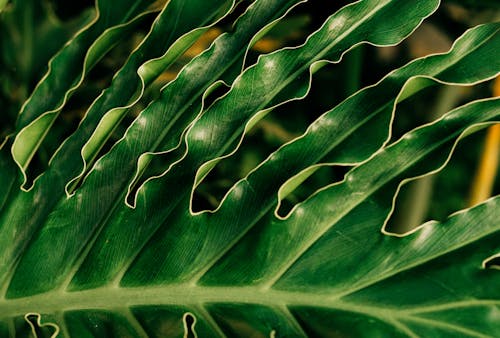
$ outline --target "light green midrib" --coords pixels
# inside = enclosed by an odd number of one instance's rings
[[[113,311],[119,308],[153,305],[174,305],[190,306],[210,303],[255,304],[272,307],[279,306],[302,306],[341,310],[368,315],[379,318],[410,318],[422,313],[428,313],[434,311],[445,311],[449,309],[483,306],[500,306],[500,300],[474,300],[454,302],[439,305],[408,308],[392,308],[382,305],[372,306],[349,303],[339,300],[333,290],[320,293],[311,293],[295,291],[284,291],[245,286],[241,287],[212,287],[185,285],[156,286],[131,288],[107,287],[88,290],[71,292],[55,291],[21,298],[0,300],[0,314],[5,318],[23,315],[29,312],[46,313],[55,313],[74,310],[108,310]]]

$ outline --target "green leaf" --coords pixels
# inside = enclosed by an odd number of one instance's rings
[[[497,287],[500,276],[495,270],[481,270],[481,262],[498,251],[499,228],[497,223],[498,197],[470,210],[460,212],[442,224],[435,222],[428,223],[401,239],[380,233],[380,218],[386,215],[377,193],[385,184],[396,187],[404,176],[415,175],[415,163],[432,158],[432,164],[441,166],[448,157],[448,152],[472,125],[500,118],[500,99],[491,99],[472,103],[454,110],[434,123],[411,132],[395,143],[352,171],[341,184],[324,189],[298,207],[285,220],[272,217],[260,223],[213,263],[207,257],[207,252],[220,253],[214,245],[203,250],[184,246],[184,254],[191,252],[198,257],[191,264],[198,265],[205,261],[209,269],[203,275],[189,280],[145,281],[160,274],[159,267],[172,271],[165,262],[138,259],[125,275],[120,284],[86,290],[54,291],[26,298],[17,298],[27,292],[25,274],[33,272],[34,265],[23,273],[23,261],[18,268],[7,293],[9,298],[0,303],[1,312],[10,316],[24,314],[34,307],[43,313],[72,309],[100,308],[87,313],[71,311],[65,316],[69,331],[93,315],[129,334],[136,334],[128,310],[113,310],[128,307],[139,318],[155,304],[166,322],[179,319],[178,304],[185,304],[201,323],[218,326],[219,333],[238,334],[240,325],[244,325],[252,333],[268,334],[272,331],[302,335],[306,332],[313,335],[331,331],[347,332],[355,326],[358,335],[376,332],[398,336],[447,335],[486,335],[495,333],[499,326],[494,314],[499,304]],[[208,234],[222,239],[232,223],[220,223],[211,233],[191,233],[193,242],[203,244]],[[221,215],[223,208],[218,213],[194,215],[189,227],[193,229],[200,226],[199,220],[208,221]],[[457,321],[453,315],[457,310],[470,311],[475,320]],[[472,274],[477,270],[475,281],[454,277],[456,272]],[[181,257],[171,251],[165,258],[176,265]],[[228,197],[225,202],[234,208],[246,204]],[[199,334],[211,335],[210,329],[205,328]],[[156,249],[149,246],[140,257]],[[278,239],[280,246],[269,245]],[[471,219],[477,226],[470,228]],[[421,290],[414,294],[407,290]],[[372,187],[366,191],[359,187]]]
[[[236,209],[232,204],[225,213],[224,204],[218,212],[223,219],[228,218],[238,225],[233,228],[235,238],[242,231],[251,226],[276,203],[276,195],[289,178],[334,155],[343,155],[346,143],[351,145],[352,152],[348,162],[364,160],[386,142],[394,103],[401,92],[408,94],[410,89],[414,92],[415,86],[404,86],[416,82],[419,73],[426,79],[431,76],[454,83],[473,83],[483,77],[487,79],[497,74],[497,69],[487,67],[496,61],[494,50],[499,43],[497,23],[478,27],[465,33],[449,53],[419,59],[395,71],[376,85],[362,90],[319,118],[302,137],[284,146],[272,155],[247,177],[232,188],[225,199],[248,199],[258,198],[259,204],[241,204],[243,209]],[[133,252],[134,245],[139,245],[148,232],[135,234],[134,238],[126,239],[130,247],[115,249],[107,244],[121,241],[120,235],[123,222],[139,223],[143,219],[148,219],[148,228],[154,229],[162,224],[169,224],[170,229],[164,236],[169,237],[173,232],[180,248],[191,245],[190,229],[183,225],[191,222],[191,211],[184,210],[191,204],[192,179],[209,155],[214,157],[220,149],[213,145],[219,140],[211,141],[195,151],[188,142],[189,150],[183,158],[160,177],[148,181],[138,192],[135,211],[124,208],[116,211],[94,246],[80,276],[86,280],[99,280],[103,274],[115,274],[128,263],[126,251]],[[104,253],[111,259],[107,262],[100,263],[98,269],[92,262]],[[368,138],[368,132],[375,129],[377,138],[370,143],[364,143],[363,137]],[[175,243],[158,241],[160,253],[167,247],[171,248]],[[164,191],[171,186],[177,186],[175,195],[165,196]],[[488,60],[483,68],[472,62],[474,58]],[[190,271],[181,263],[182,273],[188,276],[200,270]],[[256,216],[243,221],[239,213]],[[168,266],[169,278],[178,278]],[[451,71],[455,67],[464,71],[459,73]],[[189,186],[176,184],[183,181],[189,182]],[[222,220],[215,216],[214,224]],[[191,140],[188,133],[187,142]],[[209,117],[207,110],[204,116]],[[187,256],[186,261],[193,259]],[[214,147],[211,152],[208,147]],[[452,76],[446,74],[460,74]],[[185,242],[178,238],[185,238]]]
[[[124,222],[136,223],[135,219],[143,219],[145,211],[149,218],[148,226],[131,238],[127,239],[128,247],[110,246],[124,252],[112,254],[111,264],[101,267],[112,268],[108,272],[100,271],[111,278],[130,262],[130,255],[140,248],[151,235],[163,222],[177,204],[186,199],[190,188],[189,183],[179,188],[178,193],[170,199],[160,193],[165,182],[152,188],[156,191],[153,198],[142,198],[139,203],[152,206],[165,205],[169,207],[146,209],[134,213],[123,202],[130,177],[135,169],[135,162],[142,152],[156,150],[166,136],[171,145],[167,149],[178,144],[177,138],[188,125],[191,119],[196,118],[197,110],[187,112],[179,111],[178,107],[172,104],[171,98],[182,90],[175,85],[191,85],[182,74],[190,74],[189,79],[199,86],[199,77],[191,75],[193,71],[201,68],[204,75],[211,75],[206,70],[206,62],[199,63],[194,60],[178,75],[178,81],[173,82],[164,89],[161,100],[152,103],[134,122],[129,128],[123,139],[118,142],[109,153],[99,160],[86,178],[81,188],[69,199],[61,200],[44,225],[43,236],[40,245],[47,246],[46,236],[52,237],[52,227],[59,228],[57,236],[66,237],[66,230],[72,232],[77,229],[65,227],[73,222],[68,216],[76,208],[81,211],[78,230],[79,236],[74,233],[66,244],[70,249],[66,255],[53,256],[50,273],[48,268],[40,276],[40,288],[46,290],[52,288],[54,283],[63,281],[73,273],[72,265],[84,243],[79,238],[89,238],[95,230],[102,229],[106,225],[104,232],[106,240],[122,240],[120,236],[114,235],[117,230],[122,228]],[[264,96],[257,96],[259,100],[248,100],[248,96],[240,88],[254,84],[267,82],[256,79],[264,77],[272,81],[279,80],[279,76],[269,77],[270,72],[262,70],[262,64],[266,58],[262,56],[256,65],[247,69],[234,83],[231,91],[207,110],[189,131],[188,138],[192,135],[198,145],[204,147],[204,139],[196,140],[196,129],[205,129],[204,124],[207,119],[218,120],[218,124],[212,127],[212,132],[217,133],[219,137],[206,144],[209,148],[198,149],[189,143],[190,151],[187,156],[166,179],[168,184],[180,181],[189,182],[189,177],[207,159],[206,155],[213,156],[224,148],[220,146],[234,135],[234,130],[243,129],[242,120],[244,109],[241,103],[233,106],[233,120],[226,116],[225,121],[219,116],[229,106],[228,102],[237,102],[236,98],[243,96],[246,112],[258,114],[260,98],[266,100]],[[357,7],[348,6],[330,17],[324,25],[308,39],[309,43],[297,49],[286,49],[268,56],[274,58],[292,52],[299,55],[312,48],[328,51],[336,47],[336,35],[330,36],[334,43],[328,40],[329,24],[348,10],[360,15]],[[374,10],[379,10],[386,14],[393,6],[377,6],[370,4],[362,14],[371,19]],[[177,134],[169,134],[169,127],[176,122],[170,115],[182,113],[183,126],[174,130]],[[15,203],[6,215],[12,219],[26,218]],[[258,11],[263,10],[274,15],[275,11],[264,3],[251,9]],[[318,34],[326,35],[325,41],[319,45],[313,41]],[[307,69],[307,66],[290,57],[290,62],[294,61],[299,69]],[[18,232],[16,224],[22,223],[10,221],[12,234]],[[97,197],[86,198],[91,190],[94,195],[97,187],[101,192]],[[189,109],[186,100],[192,100],[192,95],[183,96],[183,105]],[[209,84],[201,83],[202,87],[197,87],[200,92],[207,88]],[[87,273],[85,278],[94,278],[96,271]],[[411,15],[415,26],[422,20]],[[247,18],[253,18],[255,13],[248,11]],[[37,203],[37,192],[33,192],[33,201]],[[22,222],[27,230],[26,224],[35,222],[27,220]],[[101,241],[94,252],[100,253]],[[397,18],[395,25],[400,25],[401,16]],[[435,6],[428,6],[427,11],[433,11]],[[228,133],[222,131],[218,132],[217,128],[227,129]],[[248,82],[243,81],[245,77],[255,80]],[[103,284],[102,276],[95,283]],[[23,241],[20,237],[17,241],[22,246]],[[4,254],[8,257],[17,257],[13,254]],[[146,188],[140,193],[149,194]],[[352,43],[358,43],[354,35]],[[408,27],[404,25],[403,36]],[[10,266],[7,259],[4,267]],[[350,29],[347,22],[344,29]],[[281,6],[278,1],[274,6]],[[33,284],[32,291],[37,288]],[[214,62],[221,63],[217,58]],[[318,54],[313,50],[312,55]],[[9,241],[15,240],[10,236]]]
[[[225,18],[235,21],[230,31],[219,36],[207,49],[192,59],[128,126],[124,134],[103,156],[98,153],[133,105],[147,98],[143,90],[202,33],[226,14],[234,3],[226,1],[207,3],[172,0],[162,9],[142,43],[132,52],[107,89],[90,105],[77,130],[68,136],[29,191],[23,190],[24,177],[17,167],[20,146],[32,149],[51,131],[50,121],[87,71],[78,66],[73,78],[48,97],[49,110],[38,108],[27,128],[22,127],[13,145],[8,139],[0,156],[0,336],[125,337],[229,336],[314,337],[332,336],[381,337],[490,337],[500,332],[500,276],[496,268],[500,252],[499,195],[475,207],[459,211],[442,222],[430,221],[403,235],[392,234],[385,228],[401,188],[412,180],[439,172],[447,165],[459,142],[466,136],[500,121],[500,98],[473,99],[432,122],[413,129],[390,144],[392,124],[402,102],[434,84],[472,86],[499,76],[500,64],[496,52],[500,46],[499,23],[483,24],[465,32],[447,53],[426,56],[398,68],[373,85],[360,90],[313,121],[305,133],[281,146],[231,187],[216,210],[193,211],[193,191],[218,162],[240,150],[241,141],[264,115],[279,105],[304,98],[311,89],[312,74],[327,62],[338,63],[346,52],[360,44],[397,45],[437,8],[438,1],[366,0],[349,4],[327,18],[323,25],[309,36],[304,44],[260,56],[256,63],[244,69],[248,50],[257,39],[303,1],[297,0],[256,0],[239,16]],[[284,196],[322,165],[353,165],[342,181],[326,184],[284,216],[277,213]],[[105,30],[86,42],[102,41],[102,50],[112,47],[113,40],[99,40],[110,30]],[[232,83],[227,92],[212,100],[222,79]],[[149,4],[141,3],[137,18],[150,10]],[[36,101],[36,91],[25,107]],[[187,18],[180,24],[175,17]]]
[[[52,160],[49,170],[36,180],[34,188],[27,192],[13,190],[10,194],[9,202],[0,216],[0,224],[8,224],[0,241],[7,240],[12,244],[2,251],[4,268],[9,265],[8,261],[13,262],[17,259],[19,248],[27,244],[25,239],[30,237],[36,229],[43,225],[47,216],[58,202],[64,204],[68,202],[72,203],[78,199],[65,200],[64,187],[68,180],[78,173],[80,156],[75,147],[81,146],[95,127],[87,116],[76,133],[67,140]],[[244,56],[244,47],[257,32],[278,16],[283,14],[293,6],[293,1],[278,1],[260,1],[243,15],[237,23],[234,34],[226,34],[217,39],[212,47],[191,62],[177,78],[165,88],[163,93],[165,102],[159,104],[160,108],[167,106],[173,111],[178,112],[182,109],[190,109],[189,103],[197,96],[201,95],[232,63],[224,60],[230,59],[236,62]],[[123,174],[115,176],[111,170],[105,173],[122,179],[112,183],[123,190],[110,190],[111,195],[107,196],[108,201],[117,205],[123,203],[123,197],[127,190],[127,180],[131,179],[135,169],[133,158],[129,165],[114,161],[110,162]],[[99,200],[93,199],[87,200],[102,203],[98,217],[105,215],[110,210],[104,207],[105,200],[104,196]],[[197,76],[185,76],[182,74],[190,74],[192,70],[203,71]],[[13,239],[6,235],[10,230],[12,234],[17,233],[15,244],[11,243]],[[4,164],[12,172],[13,163],[6,158]],[[87,225],[92,228],[81,228],[89,230],[97,225],[89,218]],[[155,127],[161,127],[160,121],[153,121]],[[9,189],[8,193],[14,184],[1,186]],[[208,71],[204,70],[207,64],[212,65]],[[177,95],[178,91],[186,94],[183,96]],[[132,150],[125,144],[127,151]],[[174,134],[172,142],[178,136]],[[169,100],[177,97],[177,101]],[[129,170],[127,175],[123,170]],[[23,223],[23,229],[18,228]],[[13,259],[6,259],[9,255]]]

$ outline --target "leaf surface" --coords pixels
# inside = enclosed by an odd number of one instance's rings
[[[7,195],[0,197],[0,336],[61,336],[172,337],[196,334],[203,337],[262,336],[295,337],[339,335],[398,337],[490,337],[500,331],[500,276],[494,262],[500,251],[499,196],[456,213],[443,222],[431,221],[404,235],[390,234],[385,228],[401,186],[412,180],[440,171],[449,162],[458,142],[468,135],[500,120],[500,98],[477,99],[450,111],[440,119],[417,128],[390,144],[391,125],[399,103],[435,83],[469,85],[486,81],[498,75],[500,67],[496,52],[500,46],[499,23],[476,26],[459,38],[449,52],[420,58],[390,73],[375,85],[362,89],[319,117],[303,135],[283,145],[231,188],[216,210],[192,211],[193,190],[217,163],[238,150],[242,138],[261,117],[278,105],[302,98],[309,90],[312,73],[325,62],[340,62],[343,54],[360,43],[391,45],[399,43],[436,9],[437,1],[358,1],[331,15],[302,45],[260,56],[255,64],[241,71],[248,48],[263,32],[302,1],[282,0],[256,0],[236,21],[232,31],[219,36],[209,48],[190,61],[130,125],[122,138],[104,156],[93,159],[129,106],[141,98],[145,86],[189,45],[201,31],[226,13],[224,0],[218,8],[182,7],[183,1],[172,0],[158,16],[147,37],[131,56],[110,85],[94,102],[77,130],[61,146],[48,167],[28,192],[21,189],[23,181],[10,154],[0,152],[0,187]],[[281,199],[320,165],[353,164],[343,181],[324,186],[283,216],[278,214]],[[204,101],[221,80],[239,72],[228,92],[207,108]],[[199,21],[177,25],[167,18],[184,13],[198,13]],[[157,176],[152,176],[151,163],[163,157],[168,159]],[[161,34],[168,26],[171,37]],[[81,186],[72,185],[80,178]]]
[[[180,319],[176,308],[180,306],[196,315],[199,322],[228,334],[239,332],[241,323],[246,323],[245,329],[267,334],[273,330],[298,335],[348,330],[355,326],[358,333],[369,332],[391,333],[396,336],[451,335],[487,336],[499,328],[493,313],[498,310],[498,271],[481,268],[481,262],[498,252],[499,228],[497,222],[499,197],[452,216],[444,223],[430,222],[402,238],[384,235],[379,227],[387,212],[384,208],[392,199],[377,196],[377,187],[392,186],[403,177],[416,174],[414,163],[431,158],[430,165],[424,171],[442,166],[456,142],[474,124],[498,119],[500,115],[500,99],[491,99],[471,103],[447,114],[439,121],[411,132],[352,171],[342,183],[324,189],[299,206],[285,219],[269,218],[250,231],[195,283],[184,281],[153,284],[138,280],[138,276],[145,277],[144,272],[157,267],[156,262],[138,260],[125,275],[120,285],[66,292],[58,290],[25,298],[18,298],[16,287],[24,284],[23,280],[12,280],[7,299],[0,303],[2,312],[13,316],[21,314],[34,307],[43,313],[66,310],[66,322],[87,320],[88,314],[80,318],[73,309],[92,309],[93,316],[117,326],[116,330],[135,331],[116,318],[127,315],[125,310],[112,310],[118,307],[130,307],[138,318],[154,304],[166,321],[173,320],[167,313]],[[457,322],[454,313],[459,310],[474,313],[474,320]],[[345,190],[359,191],[359,186],[373,186],[370,192],[345,194]],[[281,245],[268,245],[271,231],[273,239],[278,238]],[[474,280],[456,278],[457,273],[468,276],[475,275]],[[375,166],[384,177],[371,175]],[[396,152],[400,161],[387,161]],[[200,334],[215,334],[206,327]],[[443,130],[453,130],[442,140]],[[252,323],[259,315],[266,320]],[[413,294],[410,289],[422,291]],[[459,259],[461,264],[451,264]],[[476,226],[470,228],[471,220]],[[194,222],[190,226],[200,226]]]

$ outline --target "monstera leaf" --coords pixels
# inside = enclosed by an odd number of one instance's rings
[[[365,0],[352,3],[331,14],[302,44],[261,55],[249,66],[249,48],[264,34],[305,1],[294,0],[254,0],[245,11],[234,10],[234,1],[172,1],[154,3],[129,0],[126,6],[108,1],[96,2],[96,18],[68,41],[49,63],[49,69],[23,107],[13,134],[1,144],[0,163],[0,337],[254,337],[491,337],[500,333],[500,276],[498,272],[500,249],[500,196],[496,196],[474,207],[457,212],[442,222],[430,221],[404,234],[393,233],[387,226],[398,200],[399,192],[408,182],[443,170],[461,139],[500,120],[500,98],[479,98],[463,103],[436,120],[409,131],[393,142],[390,131],[399,107],[422,90],[437,85],[472,86],[495,78],[500,72],[500,23],[488,23],[469,29],[458,38],[448,52],[421,57],[393,71],[374,85],[361,89],[317,118],[303,134],[282,145],[231,187],[216,208],[198,211],[193,206],[194,192],[215,166],[238,151],[244,138],[264,116],[275,108],[308,96],[313,75],[325,64],[342,62],[343,55],[358,45],[391,46],[399,44],[439,7],[438,0]],[[105,90],[91,103],[76,130],[69,131],[41,175],[30,178],[28,168],[40,144],[53,130],[54,121],[91,68],[122,37],[146,22],[152,26]],[[145,94],[155,79],[220,19],[233,20],[231,30],[218,36],[208,48],[193,58],[129,124],[127,118],[130,109],[150,97]],[[352,166],[342,181],[331,182],[285,213],[281,209],[282,201],[320,167]],[[114,131],[125,121],[128,129],[110,148],[105,148]]]

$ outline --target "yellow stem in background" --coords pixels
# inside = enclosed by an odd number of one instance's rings
[[[479,165],[473,181],[469,203],[470,206],[478,204],[491,196],[496,176],[497,176],[500,150],[500,124],[496,124],[488,129],[484,146]],[[495,79],[493,91],[494,96],[500,96],[500,76]]]

